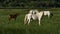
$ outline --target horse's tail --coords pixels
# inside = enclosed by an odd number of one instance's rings
[[[27,22],[27,15],[25,15],[24,20],[24,26]]]

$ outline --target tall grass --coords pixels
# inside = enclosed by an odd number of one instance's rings
[[[59,12],[60,9],[56,8],[58,9],[47,9],[45,10],[49,10],[53,13],[53,17],[51,18],[49,18],[46,16],[45,15],[41,21],[41,26],[38,25],[38,21],[37,20],[33,21],[31,21],[30,25],[24,25],[24,24],[23,20],[26,13],[28,13],[29,9],[0,9],[0,34],[60,34],[60,10]],[[19,13],[21,14],[17,17],[16,22],[13,18],[11,21],[8,21],[8,17],[10,13],[11,15],[13,13]]]

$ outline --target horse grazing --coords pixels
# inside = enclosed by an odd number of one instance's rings
[[[16,19],[19,14],[20,13],[16,13],[14,14],[10,14],[9,17],[9,22],[11,19],[15,19],[16,21]]]
[[[26,14],[24,20],[24,24],[28,23],[29,26],[30,20],[32,18],[32,14]]]
[[[43,16],[48,15],[48,17],[54,16],[52,15],[54,14],[49,11],[42,11],[38,12],[38,10],[30,10],[30,12],[29,13],[25,15],[24,22],[24,24],[28,23],[28,26],[32,18],[34,20],[38,19],[39,22],[37,23],[40,25],[41,20]]]
[[[26,14],[24,20],[24,24],[28,23],[28,26],[31,20],[31,18],[34,20],[38,19],[39,23],[40,26],[40,22],[43,15],[43,14],[42,10],[41,12],[39,12],[36,10],[31,12],[36,12],[32,14],[33,13],[30,13]]]

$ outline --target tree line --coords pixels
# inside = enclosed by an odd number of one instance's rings
[[[56,8],[60,7],[60,0],[0,0],[0,8]]]

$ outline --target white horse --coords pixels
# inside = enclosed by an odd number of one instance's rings
[[[24,23],[25,25],[28,21],[28,25],[30,23],[31,19],[34,19],[35,21],[35,17],[32,16],[36,13],[35,12],[34,10],[30,10],[28,14],[26,14],[24,19]]]
[[[38,13],[38,10],[30,10],[29,13],[32,14],[36,14],[37,11]]]
[[[40,22],[43,15],[43,12],[42,11],[41,12],[39,12],[37,10],[34,10],[34,12],[35,12],[34,14],[31,14],[31,13],[25,15],[25,18],[24,18],[24,24],[26,24],[28,22],[28,25],[29,25],[31,18],[34,20],[38,19],[39,22],[39,25],[40,25]],[[33,11],[30,11],[33,12]],[[35,14],[35,13],[37,13]]]
[[[46,16],[47,14],[48,18],[54,16],[52,15],[54,14],[49,11],[43,11],[45,16]]]
[[[24,19],[24,23],[25,25],[28,21],[28,25],[29,24],[32,17],[32,14],[26,14]]]

